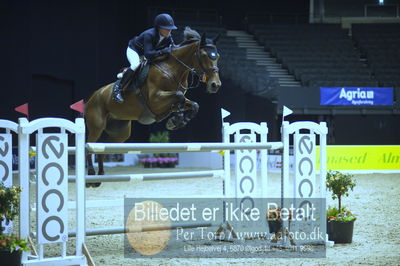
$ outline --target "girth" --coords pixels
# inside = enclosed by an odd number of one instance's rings
[[[159,122],[163,120],[168,117],[171,113],[171,109],[164,113],[159,115],[155,115],[151,110],[148,104],[148,102],[145,98],[141,90],[143,90],[141,88],[137,88],[134,92],[142,105],[143,109],[143,112],[141,116],[138,121],[142,124],[147,125],[151,124],[155,122]]]

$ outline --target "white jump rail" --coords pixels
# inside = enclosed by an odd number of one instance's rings
[[[99,154],[103,154],[134,153],[151,153],[184,152],[217,152],[223,150],[245,150],[268,149],[266,150],[275,149],[279,149],[283,148],[283,142],[269,142],[267,143],[193,143],[164,143],[160,144],[146,143],[87,143],[86,146],[88,152]]]
[[[215,225],[215,224],[208,222],[204,222],[206,223],[188,223],[176,224],[161,226],[146,226],[139,228],[135,228],[135,230],[131,230],[127,227],[117,227],[101,228],[97,228],[87,229],[86,231],[86,235],[88,236],[103,235],[114,234],[135,233],[155,231],[171,230],[180,228],[184,229],[187,228],[191,228],[210,227]],[[74,231],[70,231],[69,234],[70,237],[74,237],[77,233]]]
[[[224,170],[214,170],[212,171],[202,171],[180,172],[156,173],[129,174],[111,175],[85,175],[86,182],[133,182],[152,181],[181,179],[196,178],[201,178],[220,177],[224,175]],[[71,183],[75,182],[76,178],[73,176],[69,176],[68,181]]]
[[[198,152],[219,152],[223,150],[229,156],[224,156],[224,170],[160,173],[132,175],[90,176],[86,176],[86,181],[100,182],[133,181],[139,182],[144,181],[206,177],[213,176],[223,176],[223,189],[220,197],[228,197],[232,198],[238,195],[237,192],[241,190],[234,181],[234,189],[231,188],[230,157],[230,151],[232,150],[240,152],[240,156],[246,158],[245,163],[255,166],[257,159],[256,150],[262,150],[262,163],[265,167],[261,167],[265,175],[267,162],[266,151],[270,149],[279,149],[283,148],[283,142],[266,142],[268,130],[266,123],[257,124],[255,123],[242,123],[231,124],[227,123],[223,123],[223,143],[87,143],[86,148],[87,152],[95,154],[124,153],[145,153]],[[126,231],[121,227],[113,227],[109,228],[86,229],[88,235],[115,234],[116,232],[123,233]],[[256,167],[251,167],[255,170],[252,174],[255,183],[262,187],[265,187],[267,177],[257,181]],[[239,195],[245,198],[250,196],[254,198],[264,196],[254,192],[248,195]],[[260,143],[256,139],[256,134],[260,135]],[[231,142],[231,136],[235,136],[235,142]],[[196,227],[198,225],[192,224],[190,228]],[[249,151],[252,151],[249,157]],[[200,226],[206,226],[204,223]],[[97,204],[90,203],[94,206]],[[245,175],[248,179],[248,174]],[[73,177],[70,181],[73,182]]]

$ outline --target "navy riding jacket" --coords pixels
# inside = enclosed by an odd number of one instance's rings
[[[138,54],[140,56],[144,55],[147,59],[152,59],[153,57],[161,54],[160,50],[174,44],[173,40],[171,35],[165,38],[159,43],[160,38],[160,34],[156,28],[151,28],[134,37],[130,40],[128,45],[131,49],[135,50]]]

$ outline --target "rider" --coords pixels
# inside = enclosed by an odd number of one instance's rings
[[[171,31],[178,28],[174,25],[174,19],[168,14],[163,13],[156,16],[154,20],[154,27],[147,30],[136,36],[129,41],[128,47],[126,53],[131,67],[127,69],[123,75],[122,79],[116,81],[113,87],[113,99],[121,104],[124,100],[121,94],[122,90],[126,84],[132,77],[136,69],[140,64],[140,56],[145,56],[147,60],[152,60],[155,56],[163,54],[170,53],[174,44],[171,34]]]

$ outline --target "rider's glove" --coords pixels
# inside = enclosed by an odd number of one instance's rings
[[[160,54],[168,54],[172,52],[172,46],[168,46],[170,47],[166,47],[160,50]]]

